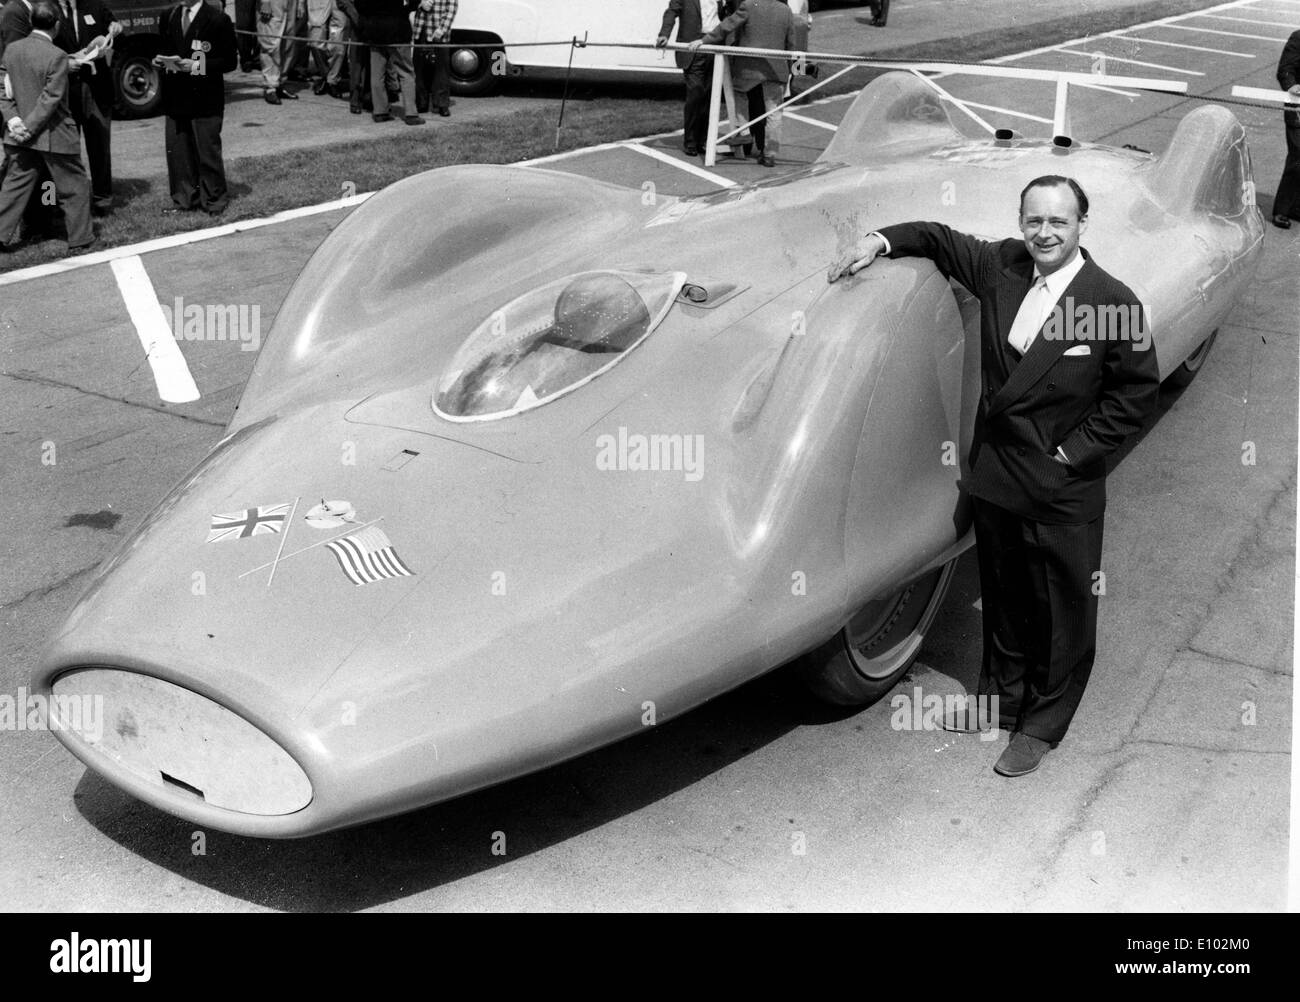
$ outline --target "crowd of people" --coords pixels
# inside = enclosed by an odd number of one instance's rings
[[[238,69],[261,72],[264,99],[273,106],[298,97],[288,82],[300,76],[304,53],[317,74],[313,91],[347,100],[354,114],[370,111],[375,122],[393,121],[395,105],[408,125],[424,125],[423,112],[450,116],[450,75],[448,43],[458,0],[224,0],[225,10],[206,0],[184,0],[160,15],[159,52],[153,62],[160,72],[170,204],[161,211],[167,214],[202,212],[218,217],[229,204],[221,141],[225,104],[225,75]],[[7,0],[0,9],[0,110],[3,114],[3,164],[0,168],[0,254],[52,233],[56,215],[62,216],[70,253],[83,253],[95,244],[93,218],[114,211],[111,128],[115,92],[109,61],[122,26],[105,0]]]
[[[241,33],[241,67],[247,71],[261,70],[265,100],[274,106],[298,97],[286,84],[295,74],[305,49],[316,74],[313,92],[348,100],[353,114],[369,111],[376,122],[392,121],[391,106],[400,102],[407,125],[423,125],[422,114],[429,112],[445,117],[450,115],[450,50],[446,48],[458,7],[457,0],[256,0],[238,0],[233,5]]]

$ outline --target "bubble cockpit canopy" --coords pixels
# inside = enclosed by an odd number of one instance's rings
[[[685,273],[642,273],[615,271],[590,271],[559,279],[518,297],[480,323],[455,354],[437,388],[433,402],[434,412],[451,421],[491,420],[507,417],[542,405],[597,378],[638,346],[664,319],[685,282]]]

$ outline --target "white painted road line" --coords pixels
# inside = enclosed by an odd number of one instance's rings
[[[139,256],[115,259],[110,264],[129,314],[152,370],[160,397],[165,403],[185,403],[198,400],[200,395],[159,303],[152,283]]]
[[[1279,37],[1273,36],[1265,36],[1191,26],[1170,23],[1161,26],[1183,30],[1232,37],[1266,41],[1277,43],[1285,41]]]
[[[0,286],[72,271],[90,266],[138,256],[145,253],[177,247],[295,219],[354,206],[366,200],[372,193],[364,193],[325,203],[286,210],[268,217],[239,221],[214,227],[174,234],[169,236],[73,257],[0,274]]]
[[[1186,44],[1148,38],[1144,36],[1130,35],[1116,35],[1117,38],[1130,38],[1142,44],[1152,44],[1216,54],[1246,58],[1256,58],[1256,54]]]
[[[1293,28],[1292,24],[1288,22],[1274,21],[1256,19],[1240,18],[1214,14],[1210,15],[1196,15],[1198,16],[1209,17],[1214,19],[1247,24],[1253,24],[1267,26],[1276,26],[1286,28]]]
[[[730,179],[679,159],[664,151],[635,142],[622,143],[624,148],[638,152],[676,167],[686,172],[722,187],[728,187],[735,186],[736,182]]]
[[[1052,119],[996,106],[963,100],[961,103],[971,107],[1029,120],[1049,125],[1054,124]]]
[[[1167,71],[1172,73],[1205,76],[1204,72],[1120,57],[1104,53],[1081,52],[1072,49],[1058,48],[1057,51],[1090,59],[1099,59],[1105,62],[1119,62]]]
[[[783,117],[831,131],[838,131],[838,126],[834,124],[796,113],[787,110],[783,112]]]

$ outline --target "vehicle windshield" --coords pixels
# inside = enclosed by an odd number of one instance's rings
[[[496,420],[540,406],[586,383],[605,372],[644,340],[664,318],[685,282],[685,273],[646,273],[598,271],[564,277],[521,296],[487,318],[470,335],[453,358],[434,395],[433,410],[450,421]]]

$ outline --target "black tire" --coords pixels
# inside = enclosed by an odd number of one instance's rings
[[[804,682],[818,698],[837,705],[868,706],[888,693],[914,663],[946,595],[957,563],[955,559],[927,573],[888,597],[867,603],[832,639],[800,660],[799,670]]]
[[[1199,345],[1187,359],[1164,380],[1164,385],[1175,388],[1183,388],[1189,385],[1203,366],[1210,352],[1218,333],[1217,328]]]
[[[463,43],[466,47],[452,49],[450,59],[450,88],[452,93],[458,96],[471,97],[489,96],[499,89],[504,74],[494,72],[494,67],[505,66],[505,53],[503,48],[490,48],[477,45],[471,47],[469,43],[500,43],[497,39],[474,37],[456,37],[453,33],[453,42]]]
[[[162,100],[160,72],[151,64],[152,55],[140,52],[119,54],[114,61],[113,69],[117,100],[117,116],[123,118],[141,118],[154,116],[161,111]]]

